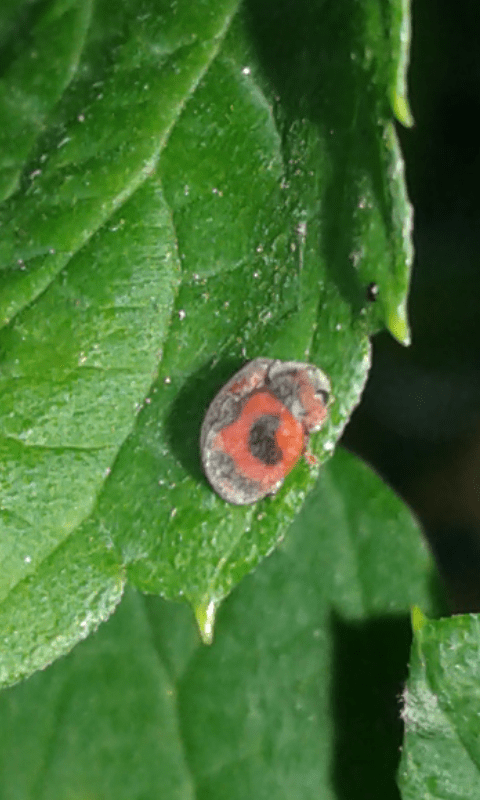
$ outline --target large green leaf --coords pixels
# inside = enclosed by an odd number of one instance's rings
[[[71,796],[123,800],[159,797],[163,800],[281,798],[339,800],[343,797],[397,799],[395,776],[401,732],[398,697],[405,674],[410,640],[409,606],[414,602],[433,613],[435,568],[409,512],[377,476],[350,455],[340,451],[330,460],[279,549],[235,589],[219,611],[214,643],[209,647],[200,644],[192,613],[186,607],[128,592],[115,615],[93,636],[52,667],[16,687],[5,690],[0,699],[0,794],[3,800],[54,800]]]
[[[480,668],[479,660],[480,630],[478,615],[470,615],[430,621],[423,620],[417,627],[412,648],[410,672],[404,695],[405,738],[399,774],[399,783],[404,800],[443,800],[449,798],[461,798],[467,800],[478,798],[480,791]]]
[[[199,430],[206,405],[225,380],[247,359],[262,356],[313,361],[330,375],[334,398],[328,425],[311,443],[320,463],[328,457],[362,391],[369,364],[369,333],[386,324],[401,339],[407,339],[405,308],[410,252],[410,214],[390,109],[405,62],[402,4],[326,8],[321,4],[246,3],[239,12],[235,0],[169,3],[98,0],[76,74],[54,109],[45,104],[43,127],[17,191],[0,207],[1,428],[1,574],[0,627],[11,643],[0,655],[1,681],[10,682],[59,654],[95,626],[117,601],[125,578],[141,589],[191,601],[206,636],[219,600],[279,542],[314,483],[318,470],[299,463],[277,496],[251,508],[230,507],[214,495],[202,475],[198,449]],[[29,599],[37,593],[48,608],[50,575],[55,574],[67,613],[63,627],[57,605],[40,617]],[[78,592],[76,561],[90,564],[96,576],[89,591]],[[375,280],[380,298],[372,305],[365,290]],[[53,2],[41,5],[46,16],[58,7]]]

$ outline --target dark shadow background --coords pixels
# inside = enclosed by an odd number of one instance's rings
[[[362,400],[344,434],[343,445],[368,461],[414,509],[422,524],[445,580],[453,612],[480,610],[480,166],[480,11],[473,0],[417,2],[412,3],[413,29],[409,91],[415,126],[410,130],[398,129],[404,153],[409,193],[415,209],[414,243],[416,252],[409,306],[413,346],[404,349],[384,332],[374,339],[373,367]]]
[[[331,705],[335,721],[335,739],[332,778],[339,800],[399,800],[400,796],[395,780],[403,734],[403,724],[400,716],[401,696],[408,670],[407,666],[411,642],[411,624],[407,616],[384,617],[366,622],[348,622],[333,613],[331,621],[334,647],[332,670],[333,679]]]

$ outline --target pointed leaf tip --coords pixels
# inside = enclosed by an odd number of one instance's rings
[[[411,620],[412,628],[414,633],[418,633],[425,625],[427,621],[427,618],[420,608],[420,607],[416,605],[412,607],[411,614]]]
[[[413,126],[415,121],[413,117],[407,97],[405,95],[395,91],[393,99],[393,109],[396,119],[405,127],[409,128]]]
[[[411,340],[406,308],[403,303],[388,314],[387,323],[387,328],[395,339],[401,344],[405,346],[410,345]]]
[[[200,636],[204,644],[211,644],[213,640],[213,635],[216,612],[218,604],[212,598],[207,598],[194,608],[194,612],[199,630]]]

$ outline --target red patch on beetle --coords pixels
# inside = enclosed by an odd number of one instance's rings
[[[208,409],[203,423],[200,442],[203,466],[207,477],[215,491],[224,499],[235,504],[253,503],[267,495],[276,493],[287,475],[302,455],[307,454],[308,434],[320,429],[327,416],[327,404],[330,392],[330,384],[326,375],[315,366],[295,361],[289,362],[267,359],[257,359],[248,363],[227,382],[214,399]]]

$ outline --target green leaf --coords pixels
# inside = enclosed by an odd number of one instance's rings
[[[160,796],[166,800],[189,800],[194,797],[182,747],[173,686],[151,638],[150,622],[142,598],[133,595],[127,595],[119,611],[102,629],[68,657],[43,673],[39,673],[18,687],[5,691],[0,699],[1,736],[0,773],[0,790],[3,800],[26,799],[94,798],[130,800]],[[18,748],[23,730],[23,743],[19,748],[10,750],[5,737],[7,723]]]
[[[0,249],[1,289],[0,320],[5,323],[41,293],[74,255],[152,173],[167,136],[187,99],[217,51],[224,29],[237,5],[236,0],[217,0],[215,11],[202,17],[198,9],[192,14],[186,2],[173,15],[169,3],[160,8],[157,2],[146,0],[141,4],[126,0],[116,9],[105,0],[96,7],[97,16],[78,80],[71,85],[48,136],[39,141],[36,165],[24,189],[5,204],[0,219],[2,238]],[[100,64],[99,48],[112,55]]]
[[[219,612],[213,647],[200,653],[182,679],[180,706],[188,757],[200,797],[216,799],[228,795],[239,800],[250,795],[254,785],[257,797],[335,798],[368,797],[397,798],[394,775],[401,732],[398,717],[398,692],[404,677],[409,638],[408,608],[416,598],[434,611],[434,565],[406,508],[370,470],[347,453],[336,451],[278,551],[234,592]]]
[[[127,592],[116,614],[92,637],[48,670],[0,696],[0,795],[7,800],[20,795],[23,800],[54,800],[71,796],[121,800],[157,796],[160,787],[162,800],[178,798],[245,799],[253,795],[257,798],[306,798],[378,797],[396,799],[394,776],[401,733],[397,697],[404,675],[410,640],[409,606],[416,602],[432,614],[436,605],[433,590],[434,567],[417,527],[404,505],[368,468],[341,450],[329,462],[280,548],[234,591],[219,611],[214,643],[209,647],[201,646],[191,613],[186,607]]]
[[[100,490],[112,468],[119,449],[134,427],[136,417],[156,373],[179,279],[174,228],[158,179],[147,177],[167,132],[215,51],[231,6],[218,4],[217,14],[204,17],[204,39],[188,30],[196,21],[190,16],[185,27],[171,15],[168,31],[156,3],[154,22],[148,25],[152,9],[125,4],[117,11],[99,7],[88,59],[58,115],[66,120],[51,132],[45,165],[32,184],[3,205],[4,233],[0,249],[7,258],[0,278],[6,318],[17,314],[1,333],[1,439],[0,634],[5,645],[0,655],[1,682],[15,680],[69,649],[107,616],[119,598],[125,578],[121,563],[113,554],[111,537],[95,523],[81,527],[93,511]],[[93,65],[96,78],[104,78],[105,102],[100,102],[98,86],[93,87]],[[102,65],[98,52],[111,45],[114,57]],[[127,112],[138,127],[120,126],[120,116]],[[31,597],[41,597],[45,613],[41,615]],[[83,111],[71,118],[72,104]],[[139,87],[138,79],[156,79]],[[64,600],[59,606],[57,588]]]
[[[399,773],[399,783],[404,800],[420,800],[424,798],[461,798],[467,800],[477,798],[480,790],[480,702],[478,653],[480,642],[480,628],[478,616],[470,615],[429,621],[415,632],[410,665],[410,674],[404,694],[405,739]]]
[[[386,324],[400,339],[407,339],[405,308],[410,256],[410,213],[389,101],[399,55],[398,5],[384,19],[377,6],[359,5],[347,26],[338,8],[304,2],[303,7],[247,4],[238,12],[235,0],[175,4],[128,0],[115,4],[102,0],[95,7],[75,76],[54,108],[50,107],[17,191],[0,207],[0,351],[1,631],[15,631],[16,645],[3,659],[2,680],[9,682],[56,656],[98,623],[97,587],[86,604],[62,555],[71,547],[81,561],[104,546],[111,609],[126,578],[140,589],[190,601],[206,631],[221,600],[282,538],[316,480],[318,470],[299,463],[277,495],[253,507],[230,507],[214,495],[202,474],[198,449],[200,425],[209,401],[243,361],[260,356],[313,361],[331,377],[334,399],[328,424],[311,442],[320,464],[328,458],[362,392],[369,365],[369,334]],[[33,593],[56,566],[70,610],[64,631],[53,613],[42,622],[23,595],[23,580]],[[379,301],[371,304],[365,292],[372,280],[379,284]],[[58,7],[46,3],[45,15]]]
[[[91,15],[92,0],[57,0],[47,4],[37,16],[37,7],[20,9],[16,22],[9,32],[10,48],[19,51],[16,58],[13,53],[8,54],[11,61],[0,80],[0,118],[2,122],[0,133],[0,201],[12,194],[18,187],[20,175],[33,144],[46,125],[47,117],[75,74],[85,41]],[[26,23],[32,25],[27,38]]]

